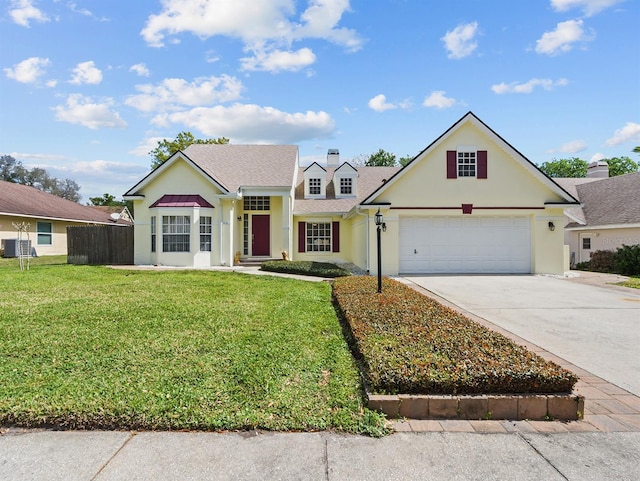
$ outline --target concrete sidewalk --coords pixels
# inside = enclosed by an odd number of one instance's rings
[[[487,435],[458,433],[399,433],[380,439],[330,433],[272,433],[260,432],[232,433],[104,432],[8,430],[0,438],[0,479],[10,481],[28,481],[193,480],[444,480],[640,480],[640,433],[577,433],[549,435],[520,433]]]

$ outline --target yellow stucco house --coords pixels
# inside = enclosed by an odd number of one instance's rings
[[[350,263],[377,274],[376,212],[380,209],[386,228],[382,235],[382,274],[391,275],[402,273],[561,273],[568,269],[568,251],[563,242],[563,209],[579,202],[479,119],[470,111],[403,167],[356,167],[340,161],[337,149],[328,151],[326,166],[315,163],[305,168],[299,166],[297,146],[265,145],[193,145],[177,153],[131,188],[123,198],[135,201],[135,263],[195,267],[232,265],[238,253],[241,259],[281,258],[285,250],[290,259]]]

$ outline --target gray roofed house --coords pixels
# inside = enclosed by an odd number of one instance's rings
[[[18,231],[12,224],[16,223],[25,222],[30,224],[30,237],[38,255],[56,255],[67,254],[66,226],[70,226],[99,224],[106,225],[122,224],[127,225],[132,224],[122,219],[115,220],[110,212],[79,204],[39,190],[33,187],[4,181],[0,181],[0,240],[16,239]]]
[[[640,172],[618,176],[603,178],[557,179],[559,184],[575,195],[581,203],[581,207],[574,207],[564,210],[568,220],[565,229],[566,242],[570,247],[573,263],[588,261],[592,253],[598,250],[615,250],[623,245],[631,245],[640,244]]]

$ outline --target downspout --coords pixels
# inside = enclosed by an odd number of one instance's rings
[[[368,275],[370,272],[370,263],[369,240],[369,216],[368,211],[365,213],[360,212],[360,208],[356,208],[356,214],[361,215],[366,217],[365,232],[366,230],[366,271]]]

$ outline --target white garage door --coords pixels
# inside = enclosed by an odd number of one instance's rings
[[[399,260],[401,273],[527,273],[531,271],[530,225],[529,218],[523,217],[400,217],[400,247]]]

